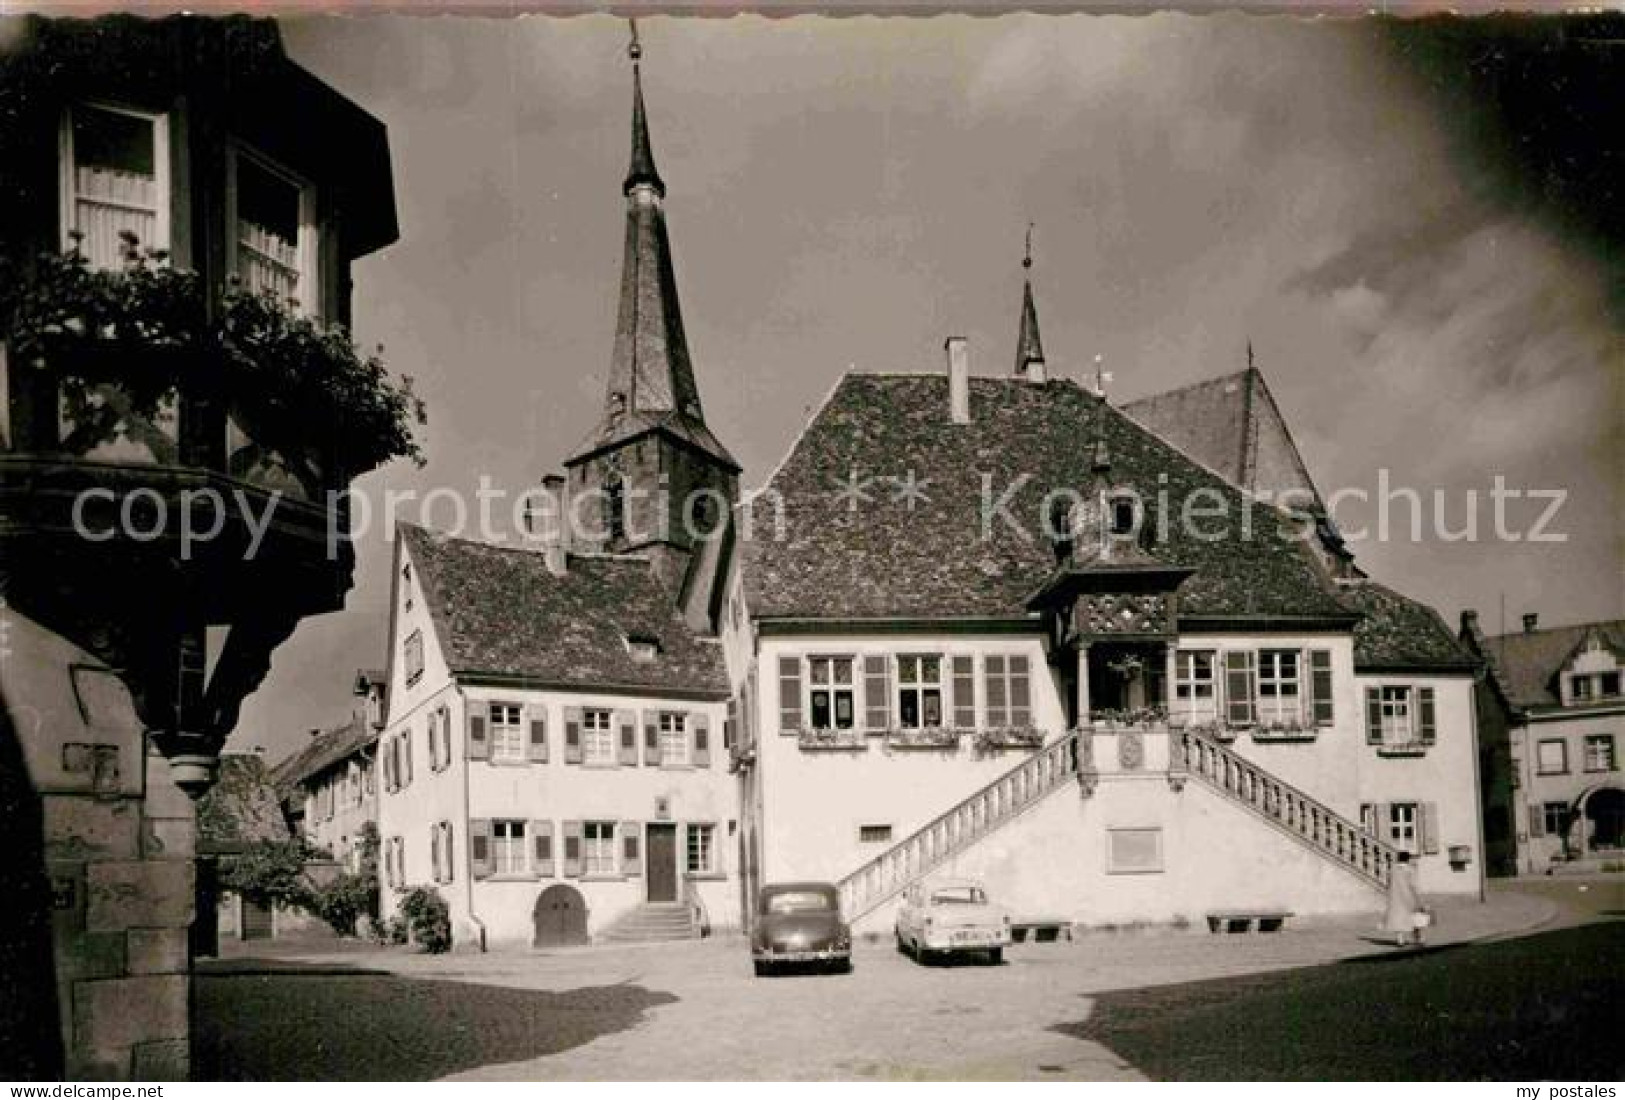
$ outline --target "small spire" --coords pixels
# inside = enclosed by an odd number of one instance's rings
[[[1022,307],[1018,337],[1018,346],[1014,373],[1018,377],[1034,382],[1045,382],[1045,359],[1040,337],[1031,283],[1030,274],[1025,276]],[[1032,241],[1033,223],[1029,222],[1026,233],[1024,255],[1022,263],[1024,271],[1030,273],[1032,265]]]
[[[1246,345],[1248,371],[1255,370],[1253,346],[1249,336]]]
[[[631,159],[629,170],[623,185],[623,193],[629,194],[636,185],[648,184],[660,198],[665,197],[665,186],[655,166],[649,135],[641,83],[641,64],[642,48],[638,37],[635,19],[631,19],[628,55],[632,62],[634,90]]]

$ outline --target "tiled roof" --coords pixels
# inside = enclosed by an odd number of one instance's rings
[[[729,692],[720,644],[696,636],[683,619],[673,595],[661,584],[648,560],[631,556],[571,555],[565,576],[554,576],[541,553],[461,539],[403,523],[399,532],[415,563],[441,646],[454,675],[523,678],[561,687],[651,692],[679,691],[723,698]],[[660,653],[649,662],[634,659],[625,641],[629,635],[657,639]]]
[[[1492,636],[1486,639],[1487,656],[1497,669],[1500,681],[1514,706],[1521,707],[1559,706],[1562,700],[1555,690],[1555,677],[1579,648],[1589,632],[1596,631],[1602,641],[1617,653],[1625,657],[1625,620],[1609,620],[1592,623]]]
[[[306,745],[281,761],[271,771],[271,777],[280,797],[286,801],[293,796],[298,785],[343,761],[377,741],[378,731],[372,728],[363,715],[355,715],[345,724],[325,730],[311,737]]]
[[[228,854],[237,852],[254,843],[289,839],[291,834],[263,758],[257,753],[227,753],[220,756],[217,781],[198,802],[196,814],[198,851],[205,854]]]
[[[1479,663],[1458,640],[1434,609],[1373,581],[1361,580],[1339,585],[1344,604],[1363,614],[1354,629],[1355,667],[1365,669],[1474,669]]]
[[[1307,492],[1319,504],[1320,496],[1261,372],[1250,368],[1239,373],[1205,381],[1124,404],[1122,411],[1141,425],[1235,485],[1250,490]]]
[[[764,618],[1017,617],[1057,564],[1041,525],[1042,500],[1051,489],[1089,490],[1096,413],[1105,417],[1099,430],[1112,458],[1111,481],[1135,488],[1148,511],[1147,530],[1155,532],[1166,503],[1171,519],[1166,537],[1147,546],[1159,561],[1197,570],[1181,589],[1181,615],[1250,618],[1347,616],[1302,543],[1266,535],[1269,514],[1253,503],[1253,537],[1204,541],[1183,530],[1176,517],[1184,499],[1201,489],[1205,499],[1224,502],[1239,529],[1244,494],[1067,379],[1037,384],[1015,379],[972,378],[970,424],[951,424],[945,375],[850,374],[844,377],[757,501],[760,509],[778,493],[784,504],[785,539],[771,538],[764,517],[747,549],[747,581],[753,613]],[[996,518],[983,538],[984,478],[991,478],[988,498],[995,502],[1024,477],[1008,505],[1027,538]],[[894,480],[910,473],[927,480],[913,506]],[[836,493],[854,475],[870,500]]]

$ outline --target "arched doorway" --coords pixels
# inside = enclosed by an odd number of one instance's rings
[[[1615,854],[1625,851],[1625,791],[1616,786],[1607,785],[1593,788],[1582,795],[1576,805],[1576,818],[1579,825],[1579,845],[1583,855]]]
[[[534,932],[533,945],[538,947],[585,944],[589,942],[587,931],[587,910],[584,899],[575,888],[565,885],[554,885],[542,891],[538,897],[533,912]]]

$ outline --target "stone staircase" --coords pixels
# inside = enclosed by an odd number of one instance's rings
[[[1171,729],[1171,774],[1182,768],[1215,791],[1230,798],[1296,840],[1374,886],[1386,887],[1396,853],[1394,849],[1311,797],[1293,787],[1218,742],[1194,732]]]
[[[609,943],[662,942],[686,940],[700,938],[700,929],[691,906],[680,903],[643,903],[613,923],[598,936],[599,941]]]
[[[1034,751],[1013,768],[857,868],[838,883],[843,915],[853,923],[966,849],[1012,821],[1073,779],[1087,798],[1100,778],[1093,764],[1092,729],[1073,732]],[[1188,775],[1375,887],[1385,887],[1395,850],[1364,832],[1358,825],[1208,737],[1186,730],[1154,727],[1147,731],[1169,737],[1168,779],[1177,791]]]

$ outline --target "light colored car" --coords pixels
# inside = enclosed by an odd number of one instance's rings
[[[909,887],[897,916],[896,935],[899,950],[912,954],[917,961],[926,962],[934,958],[978,954],[995,964],[1002,962],[1003,950],[1011,941],[1011,922],[1007,910],[990,902],[981,883],[963,879],[942,879]]]

